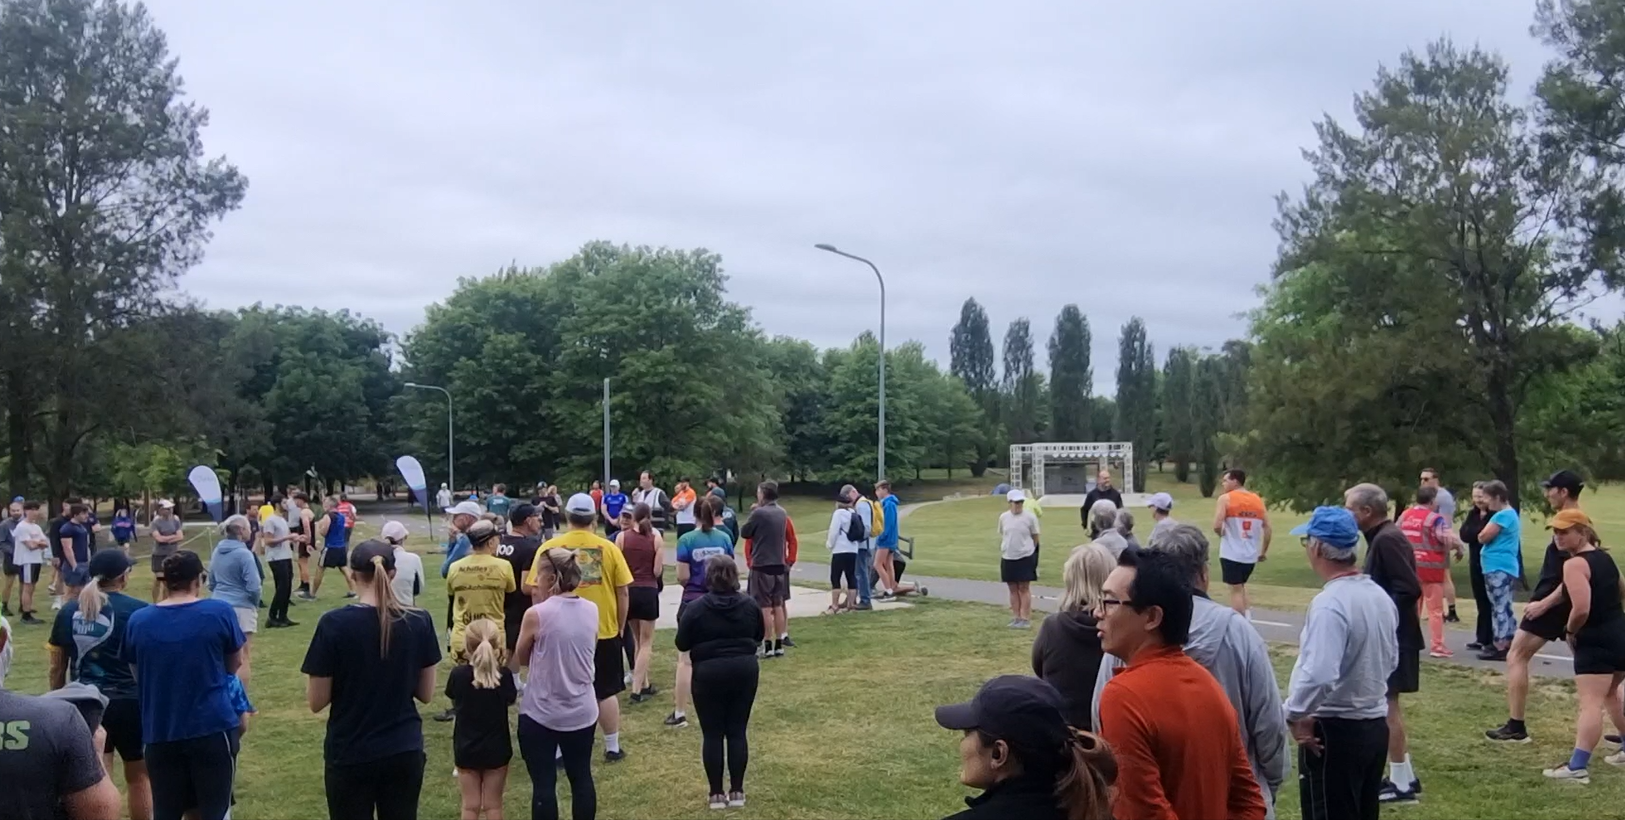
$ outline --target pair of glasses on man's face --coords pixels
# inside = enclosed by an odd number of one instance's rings
[[[1102,598],[1097,609],[1103,613],[1108,612],[1117,607],[1126,606],[1132,606],[1133,602],[1129,600],[1122,600],[1110,598]]]

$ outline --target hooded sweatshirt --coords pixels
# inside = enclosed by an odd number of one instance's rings
[[[1073,611],[1053,614],[1043,620],[1032,648],[1032,668],[1036,676],[1052,684],[1060,693],[1065,703],[1067,722],[1081,729],[1094,724],[1092,709],[1103,653],[1096,619],[1092,613]]]
[[[257,608],[260,602],[261,582],[255,557],[243,542],[226,538],[217,545],[211,557],[208,575],[208,583],[212,596],[229,604],[235,608]]]
[[[1274,818],[1274,797],[1290,771],[1289,731],[1265,641],[1244,616],[1199,594],[1195,596],[1186,654],[1209,671],[1220,684],[1237,713],[1247,755],[1268,809],[1267,818]],[[1108,653],[1100,666],[1093,698],[1093,722],[1098,732],[1101,691],[1124,662]]]
[[[760,607],[750,598],[741,594],[709,592],[699,599],[685,604],[676,637],[678,651],[690,652],[694,664],[722,658],[754,656],[765,635]]]

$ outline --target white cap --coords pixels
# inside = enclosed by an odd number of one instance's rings
[[[1153,494],[1148,500],[1147,507],[1157,509],[1165,512],[1170,511],[1175,502],[1169,493],[1163,492]]]
[[[478,504],[472,501],[466,500],[444,510],[451,515],[469,515],[477,517],[481,516],[483,511]]]
[[[618,479],[613,479],[609,482],[609,486],[619,488],[621,484]]]
[[[1007,494],[1007,500],[1011,503],[1018,503],[1026,501],[1026,497],[1022,490],[1018,489],[1012,489]]]
[[[596,507],[591,496],[585,493],[576,493],[569,498],[565,508],[567,513],[589,515],[596,512]]]
[[[166,499],[161,499],[158,503],[158,507],[166,509],[173,509],[175,505],[173,501]]]
[[[381,529],[380,536],[386,541],[393,543],[397,543],[404,540],[409,534],[407,527],[399,521],[391,520],[385,522]]]

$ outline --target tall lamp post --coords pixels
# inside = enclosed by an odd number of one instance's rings
[[[886,364],[885,356],[886,350],[885,334],[886,292],[884,279],[876,265],[866,258],[842,251],[827,243],[818,243],[815,248],[864,263],[874,272],[880,287],[879,370],[878,457],[877,480],[884,480],[886,476],[886,398],[885,384]]]
[[[454,467],[454,435],[452,394],[444,387],[407,382],[403,385],[407,388],[439,391],[445,395],[448,403],[447,413],[448,423],[448,480],[454,499],[456,490]]]

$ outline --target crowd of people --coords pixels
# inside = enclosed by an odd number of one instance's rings
[[[442,575],[449,597],[444,630],[416,603],[430,581],[401,521],[385,521],[377,538],[354,545],[355,507],[334,494],[316,512],[302,491],[274,494],[255,514],[227,516],[208,560],[187,546],[172,504],[163,502],[150,526],[156,587],[151,604],[129,595],[133,522],[122,509],[113,517],[113,548],[95,549],[99,527],[89,506],[73,499],[44,527],[39,503],[17,499],[1,527],[7,613],[14,580],[22,628],[38,623],[35,597],[52,596],[50,695],[37,699],[0,690],[0,720],[28,720],[29,755],[5,757],[7,774],[35,772],[52,787],[0,797],[5,816],[101,818],[126,808],[132,820],[230,817],[237,755],[253,717],[252,645],[265,606],[267,628],[286,628],[293,600],[317,600],[326,568],[341,572],[344,604],[319,616],[302,665],[311,712],[327,712],[323,781],[331,818],[415,818],[426,771],[419,707],[445,695],[462,818],[499,818],[515,745],[532,781],[532,817],[558,818],[558,771],[569,781],[572,818],[597,815],[594,766],[624,761],[621,694],[637,705],[660,696],[650,672],[668,562],[680,586],[671,710],[663,725],[686,728],[691,705],[701,728],[700,765],[711,809],[745,806],[751,717],[764,663],[794,649],[785,615],[800,541],[769,480],[742,521],[714,479],[702,494],[684,479],[667,494],[646,471],[630,496],[615,481],[563,498],[552,484],[516,500],[499,484],[482,499],[448,503]],[[1293,531],[1322,587],[1310,604],[1284,698],[1253,620],[1246,586],[1274,540],[1266,506],[1239,469],[1226,472],[1209,531],[1178,520],[1167,493],[1146,500],[1153,524],[1143,543],[1104,471],[1081,512],[1088,539],[1065,557],[1059,611],[1043,619],[1032,647],[1032,675],[992,679],[970,702],[938,708],[939,725],[962,733],[960,781],[981,791],[957,817],[1271,818],[1296,756],[1304,818],[1376,818],[1381,805],[1418,801],[1424,787],[1411,758],[1402,699],[1420,690],[1420,653],[1449,658],[1443,625],[1455,615],[1449,565],[1466,556],[1480,615],[1472,648],[1482,659],[1507,661],[1509,718],[1488,739],[1527,743],[1528,661],[1550,640],[1572,647],[1579,703],[1571,757],[1542,772],[1553,781],[1585,783],[1607,719],[1625,732],[1625,582],[1578,503],[1585,484],[1567,470],[1544,481],[1554,534],[1522,621],[1512,618],[1511,592],[1522,579],[1520,519],[1500,481],[1479,482],[1458,530],[1453,499],[1430,468],[1403,510],[1376,484],[1358,484]],[[897,497],[880,481],[872,501],[850,484],[839,489],[826,536],[833,616],[903,593]],[[1039,579],[1040,512],[1018,488],[998,521],[1002,580],[1009,588],[1013,629],[1032,626],[1032,584]],[[0,617],[0,683],[11,663],[17,633]],[[1217,538],[1223,603],[1210,597],[1210,533]],[[436,673],[444,655],[454,664],[441,689]],[[108,773],[122,765],[123,801]],[[266,604],[264,557],[275,592]],[[1605,759],[1625,767],[1625,751]]]

